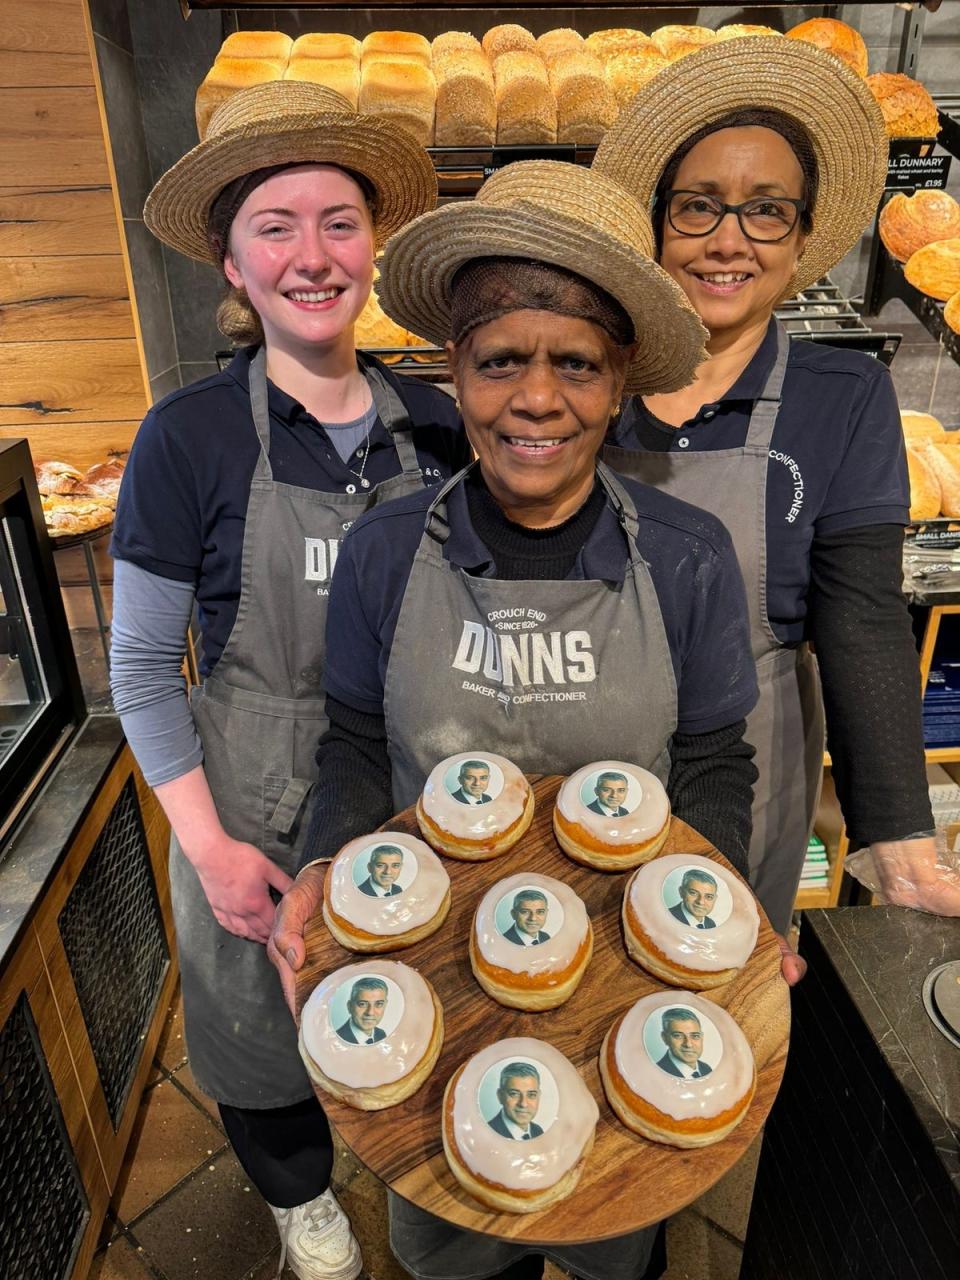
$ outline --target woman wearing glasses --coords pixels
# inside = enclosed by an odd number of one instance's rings
[[[960,913],[957,880],[937,868],[924,766],[917,657],[901,589],[902,526],[908,521],[909,495],[898,408],[888,371],[865,354],[789,339],[773,313],[776,305],[817,281],[855,244],[873,216],[885,181],[887,146],[881,115],[863,81],[820,50],[798,41],[764,38],[728,42],[679,61],[642,89],[600,147],[594,165],[652,207],[661,265],[680,283],[711,335],[694,383],[677,392],[631,399],[611,429],[604,457],[613,467],[720,515],[732,534],[746,582],[760,697],[745,735],[758,751],[750,877],[776,929],[788,926],[817,800],[822,766],[824,708],[836,786],[853,847],[869,845],[888,899],[952,915]]]

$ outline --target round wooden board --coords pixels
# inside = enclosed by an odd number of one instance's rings
[[[622,939],[619,909],[629,873],[605,874],[574,863],[558,847],[552,829],[552,810],[561,777],[532,780],[537,806],[531,829],[513,851],[489,862],[469,863],[443,858],[453,886],[451,912],[439,932],[410,948],[383,954],[411,965],[431,982],[444,1009],[446,1039],[432,1076],[411,1099],[384,1112],[362,1113],[317,1090],[327,1115],[354,1154],[394,1191],[417,1206],[460,1227],[532,1244],[577,1244],[623,1235],[664,1219],[701,1195],[739,1159],[764,1123],[779,1087],[787,1055],[790,995],[780,973],[779,945],[763,912],[758,943],[747,965],[730,984],[700,994],[726,1008],[741,1026],[753,1049],[758,1073],[757,1090],[746,1117],[726,1140],[701,1150],[682,1150],[645,1141],[621,1125],[606,1100],[596,1064],[601,1041],[614,1019],[640,997],[667,988],[628,959]],[[482,1046],[512,1035],[548,1040],[577,1066],[601,1108],[596,1140],[575,1192],[567,1199],[537,1214],[497,1214],[477,1204],[452,1177],[441,1147],[441,1111],[444,1086],[457,1067]],[[575,995],[559,1009],[534,1014],[503,1008],[485,994],[474,979],[467,954],[473,912],[486,889],[498,879],[526,869],[549,875],[570,884],[585,902],[596,935],[593,959]],[[306,933],[307,959],[297,981],[297,1013],[316,984],[330,971],[362,958],[339,947],[317,914]],[[662,854],[689,853],[709,857],[732,871],[725,859],[686,824],[674,818]],[[384,827],[419,835],[413,807]]]

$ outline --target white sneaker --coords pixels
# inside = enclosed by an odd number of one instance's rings
[[[282,1244],[278,1278],[286,1263],[300,1280],[356,1280],[362,1269],[362,1259],[359,1245],[352,1232],[349,1220],[330,1189],[306,1204],[287,1209],[269,1206],[276,1220]]]

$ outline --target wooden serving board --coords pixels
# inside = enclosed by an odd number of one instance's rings
[[[731,983],[700,994],[727,1009],[741,1026],[753,1050],[758,1073],[757,1091],[745,1118],[726,1140],[701,1150],[682,1150],[645,1141],[621,1125],[606,1100],[596,1063],[601,1041],[615,1018],[643,996],[668,988],[628,959],[621,934],[620,907],[629,873],[608,874],[577,865],[558,848],[552,829],[552,808],[562,777],[531,778],[537,807],[531,828],[515,849],[493,861],[472,863],[443,858],[451,880],[452,907],[440,931],[412,947],[382,955],[414,966],[433,985],[445,1013],[445,1043],[431,1077],[412,1098],[386,1111],[360,1113],[318,1090],[317,1096],[342,1138],[364,1164],[394,1191],[421,1208],[462,1228],[533,1244],[578,1244],[622,1235],[665,1219],[701,1195],[739,1159],[763,1125],[777,1092],[785,1064],[789,1030],[789,995],[780,973],[779,945],[762,910],[758,944],[747,965]],[[572,1196],[536,1215],[497,1214],[482,1207],[463,1190],[450,1173],[441,1145],[441,1110],[444,1087],[455,1069],[482,1046],[512,1035],[546,1039],[575,1063],[601,1108],[595,1144]],[[474,911],[485,891],[498,879],[529,869],[567,882],[582,897],[593,924],[595,943],[593,958],[575,995],[559,1009],[537,1013],[505,1009],[482,992],[471,971],[467,948]],[[318,912],[306,931],[306,962],[297,980],[297,1013],[316,984],[330,971],[362,958],[343,949],[330,935]],[[732,870],[724,858],[686,824],[674,818],[662,854],[687,853],[705,856]],[[413,807],[386,823],[386,828],[419,835]]]

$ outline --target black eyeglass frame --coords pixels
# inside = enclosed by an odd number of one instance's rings
[[[735,213],[742,235],[756,243],[779,243],[786,239],[796,228],[806,208],[805,199],[780,196],[771,197],[756,196],[739,204],[724,203],[711,193],[686,189],[671,189],[664,193],[664,206],[667,220],[674,231],[678,234],[688,238],[700,238],[714,233],[728,213]],[[755,236],[748,231],[743,222],[742,209],[765,199],[774,199],[779,202],[790,204],[795,208],[796,214],[793,224],[783,235],[768,239]],[[673,198],[679,195],[687,195],[698,196],[715,202],[722,209],[716,221],[710,228],[701,232],[691,232],[680,229],[673,221],[671,208]]]

